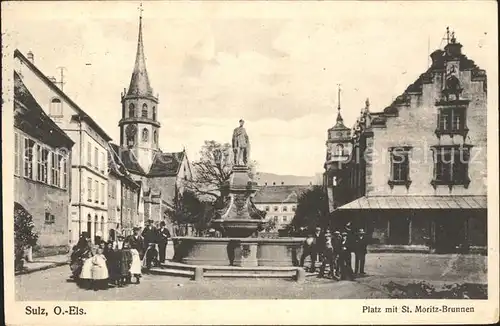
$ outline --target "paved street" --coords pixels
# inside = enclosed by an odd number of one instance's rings
[[[153,275],[144,275],[143,280],[139,285],[132,284],[125,288],[114,288],[97,292],[79,289],[74,283],[66,281],[69,275],[69,266],[64,266],[16,277],[16,300],[155,300],[184,299],[305,299],[309,298],[320,299],[349,299],[388,298],[383,285],[392,280],[407,282],[422,279],[443,284],[458,282],[486,283],[486,257],[480,256],[401,254],[368,254],[366,270],[370,276],[352,282],[344,281],[338,282],[310,277],[302,284],[287,280],[265,279],[260,280],[238,279],[223,279],[209,280],[199,283],[183,278]]]

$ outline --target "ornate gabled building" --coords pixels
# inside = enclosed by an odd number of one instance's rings
[[[143,40],[142,15],[139,20],[139,30],[135,63],[129,86],[121,95],[122,117],[119,122],[120,132],[120,144],[116,150],[121,160],[135,181],[141,185],[144,210],[144,220],[159,221],[170,218],[175,211],[176,202],[183,191],[183,182],[191,177],[191,167],[185,151],[169,153],[162,152],[159,146],[159,133],[161,125],[158,120],[158,114],[159,96],[154,94],[147,71]]]
[[[364,228],[371,239],[372,245],[393,246],[415,250],[435,250],[439,252],[454,252],[485,248],[487,236],[487,150],[486,125],[487,103],[486,72],[478,67],[461,52],[462,47],[452,35],[443,50],[436,50],[431,55],[432,65],[382,112],[370,112],[368,105],[362,111],[353,129],[351,140],[353,149],[347,164],[337,173],[343,176],[333,189],[333,200],[338,206],[332,213],[332,224],[340,228],[350,220],[356,228]]]

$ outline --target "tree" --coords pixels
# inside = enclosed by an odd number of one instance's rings
[[[27,212],[22,205],[16,202],[14,206],[14,235],[15,241],[14,245],[15,255],[15,270],[22,270],[24,266],[23,255],[24,257],[24,252],[27,247],[32,247],[36,245],[38,238],[38,234],[34,230],[34,226],[33,219],[32,215]]]
[[[216,214],[212,202],[202,201],[193,191],[186,190],[180,197],[174,217],[174,221],[179,225],[192,224],[198,233],[208,228],[213,217]]]
[[[328,215],[328,203],[326,193],[321,185],[316,185],[299,195],[297,209],[291,224],[297,229],[304,227],[309,228],[307,229],[312,230],[317,226],[325,227],[328,223],[327,219]]]
[[[192,180],[186,182],[186,188],[204,200],[214,202],[218,202],[222,195],[220,191],[223,185],[229,181],[230,176],[233,165],[233,155],[231,145],[228,143],[222,144],[212,140],[205,142],[200,151],[200,160],[193,163],[194,172]],[[250,170],[249,174],[252,179],[255,173],[256,162],[252,160],[249,164]]]

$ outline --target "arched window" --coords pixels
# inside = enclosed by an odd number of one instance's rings
[[[157,107],[153,106],[152,117],[153,120],[156,120],[156,108]]]
[[[104,216],[101,216],[101,233],[104,237],[104,229],[105,221]]]
[[[342,144],[338,144],[336,145],[335,154],[337,156],[342,156],[344,151],[344,146]]]
[[[157,144],[158,142],[158,135],[156,129],[153,133],[153,135],[154,143]]]
[[[90,214],[88,214],[87,217],[87,230],[86,230],[88,234],[88,237],[91,237],[91,231],[92,219]]]
[[[62,116],[62,103],[60,99],[58,98],[53,98],[51,101],[49,110],[49,114],[52,116]]]
[[[148,116],[148,108],[146,103],[144,103],[142,107],[142,116],[143,118],[147,118]]]
[[[135,105],[132,103],[130,103],[129,106],[129,117],[135,117]]]
[[[149,137],[149,133],[148,129],[144,128],[142,132],[142,140],[143,142],[147,142]]]

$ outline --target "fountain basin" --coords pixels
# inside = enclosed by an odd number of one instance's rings
[[[220,219],[213,220],[212,223],[216,229],[223,229],[225,234],[235,238],[243,238],[250,237],[264,222],[260,220],[245,218],[241,218],[239,219],[230,219],[226,220]]]
[[[266,266],[287,267],[298,266],[298,260],[301,254],[304,238],[278,238],[274,239],[264,238],[227,238],[181,237],[174,237],[173,240],[175,252],[174,261],[190,265],[233,266],[247,267]]]

